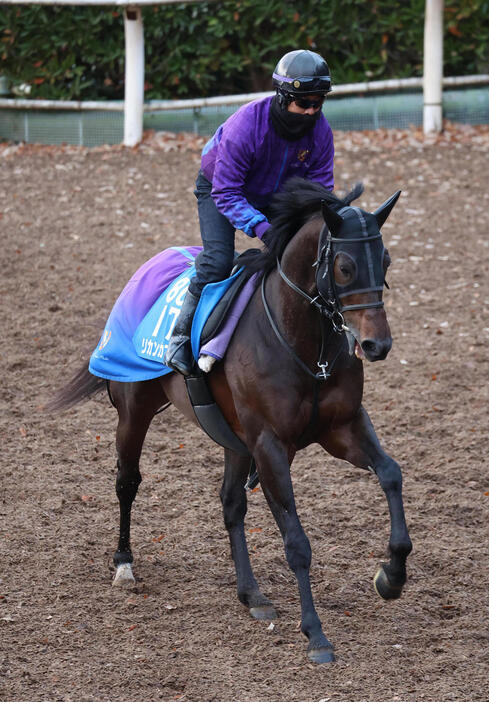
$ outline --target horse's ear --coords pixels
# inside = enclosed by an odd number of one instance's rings
[[[373,213],[376,218],[378,225],[379,229],[382,227],[389,215],[397,201],[402,191],[399,190],[382,204],[377,210]]]
[[[338,214],[329,206],[325,200],[321,200],[322,213],[323,217],[327,225],[330,232],[334,234],[338,232],[343,222],[342,217]]]

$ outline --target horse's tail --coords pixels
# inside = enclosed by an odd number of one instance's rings
[[[71,379],[61,388],[56,392],[54,396],[44,407],[45,411],[54,412],[73,407],[80,402],[89,398],[99,392],[105,387],[106,383],[104,379],[92,375],[88,369],[89,364],[88,360]]]

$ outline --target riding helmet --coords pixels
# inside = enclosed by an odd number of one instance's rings
[[[297,97],[313,94],[325,94],[331,91],[331,79],[330,70],[325,60],[317,53],[307,50],[296,50],[287,53],[280,59],[273,73],[273,84],[279,94],[290,101]]]

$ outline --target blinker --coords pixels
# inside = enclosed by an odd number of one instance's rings
[[[328,206],[327,202],[322,202],[322,209],[325,225],[320,235],[319,252],[328,252],[323,256],[319,256],[316,283],[319,293],[324,300],[335,300],[337,311],[383,307],[383,299],[351,305],[345,304],[341,301],[353,294],[382,293],[385,279],[385,273],[383,265],[384,257],[384,247],[376,216],[353,207],[344,207],[338,214]],[[334,279],[334,264],[336,257],[343,252],[354,264],[355,273],[349,281],[343,284]],[[397,193],[394,198],[390,198],[382,214],[392,209],[399,195]]]

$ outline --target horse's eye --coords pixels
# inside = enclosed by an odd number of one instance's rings
[[[354,260],[347,254],[342,252],[336,255],[334,266],[334,274],[335,282],[339,285],[348,285],[355,279],[356,273],[356,266]]]
[[[387,269],[391,264],[391,258],[388,250],[386,248],[384,251],[384,257],[383,261],[384,271],[388,270]]]

